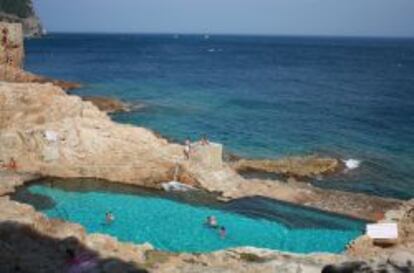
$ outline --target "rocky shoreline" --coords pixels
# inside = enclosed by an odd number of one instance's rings
[[[185,159],[182,145],[170,143],[146,129],[116,123],[93,105],[76,96],[67,95],[62,89],[51,84],[20,83],[0,83],[0,107],[4,109],[0,122],[0,144],[2,148],[1,161],[6,163],[13,157],[21,172],[66,178],[86,177],[99,178],[122,183],[132,184],[160,189],[161,183],[174,180],[175,168],[179,169],[177,178],[180,182],[212,192],[217,192],[225,199],[238,198],[255,195],[259,195],[329,211],[370,220],[376,220],[388,210],[397,208],[403,202],[396,200],[330,190],[324,190],[302,183],[254,179],[246,179],[241,176],[227,163],[222,162],[220,145],[199,146],[194,157],[190,160]]]
[[[96,272],[198,272],[321,272],[325,265],[374,258],[392,267],[396,259],[390,257],[404,251],[406,259],[411,259],[414,251],[414,203],[359,194],[320,189],[296,180],[306,177],[330,173],[341,167],[336,159],[316,158],[297,158],[278,161],[255,161],[241,160],[229,163],[222,161],[222,145],[212,143],[207,145],[195,144],[190,158],[186,158],[183,145],[170,142],[147,129],[114,123],[107,114],[90,102],[64,92],[79,85],[37,76],[24,71],[19,67],[1,63],[0,68],[0,167],[0,258],[8,263],[0,263],[0,272],[16,272],[17,268],[25,272],[62,272],[66,270],[65,257],[68,244],[87,252],[96,258]],[[343,255],[318,254],[301,255],[251,248],[230,249],[207,254],[175,254],[156,251],[149,245],[136,245],[120,242],[110,236],[99,234],[87,234],[81,226],[48,218],[27,205],[11,201],[8,195],[14,192],[15,188],[35,179],[50,176],[65,178],[98,178],[116,182],[158,189],[162,188],[161,184],[173,180],[206,191],[215,193],[224,200],[253,196],[262,196],[332,212],[373,221],[393,221],[399,223],[401,241],[396,245],[387,249],[375,246],[370,238],[363,236],[355,241]],[[284,174],[296,178],[289,182],[269,179],[246,179],[237,172],[246,169],[253,169]],[[336,272],[337,267],[332,266],[323,272]],[[27,249],[21,246],[23,241],[32,247]],[[17,55],[23,56],[20,48]],[[373,263],[366,263],[365,268]]]
[[[332,158],[313,156],[304,156],[302,157],[290,157],[272,160],[263,160],[241,159],[231,163],[231,166],[238,172],[243,172],[254,171],[259,172],[280,174],[281,175],[288,178],[300,179],[313,178],[320,176],[338,172],[344,169],[344,167],[339,160]]]
[[[0,65],[0,81],[20,83],[50,83],[61,88],[66,91],[79,88],[81,87],[81,84],[62,80],[57,80],[53,79],[43,76],[34,74],[17,67]]]
[[[93,246],[93,250],[101,257],[115,257],[121,260],[110,266],[122,268],[130,266],[136,270],[148,269],[153,272],[197,272],[201,270],[239,272],[252,272],[277,268],[282,272],[320,272],[325,265],[370,258],[374,255],[385,261],[398,250],[412,252],[414,233],[412,219],[402,215],[414,207],[412,203],[357,194],[318,189],[303,183],[266,180],[247,180],[240,176],[233,168],[217,159],[208,147],[199,146],[199,151],[190,161],[183,157],[183,147],[178,144],[172,144],[145,129],[116,124],[94,106],[78,97],[68,95],[60,88],[51,84],[4,83],[0,84],[0,107],[5,110],[0,121],[0,134],[1,160],[6,163],[12,156],[16,162],[16,170],[2,171],[0,176],[1,222],[16,224],[28,224],[43,236],[75,237],[82,245]],[[207,254],[173,254],[155,251],[149,246],[137,246],[122,243],[106,235],[87,234],[80,226],[48,219],[29,206],[10,201],[8,195],[18,186],[26,182],[44,176],[73,177],[98,177],[121,183],[137,185],[159,189],[161,182],[172,180],[177,163],[180,168],[177,179],[182,182],[208,191],[220,193],[223,198],[228,199],[259,195],[366,219],[383,218],[401,223],[403,241],[394,248],[386,249],[375,246],[371,239],[364,236],[356,240],[344,255],[296,255],[250,248],[233,249]],[[198,153],[212,159],[205,161],[198,157]],[[59,229],[49,230],[58,223]],[[104,272],[105,262],[100,272]]]

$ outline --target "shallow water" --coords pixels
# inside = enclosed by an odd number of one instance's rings
[[[120,185],[113,186],[106,182],[87,183],[88,185],[71,181],[49,181],[42,184],[35,184],[20,189],[13,198],[33,205],[48,216],[82,224],[90,232],[98,232],[112,235],[123,241],[130,241],[138,243],[149,242],[159,249],[177,252],[206,252],[238,246],[253,246],[301,253],[318,252],[342,252],[347,243],[361,234],[365,223],[357,220],[261,198],[248,198],[227,203],[212,202],[204,198],[204,202],[198,202],[188,195],[162,194]],[[216,215],[220,224],[228,229],[228,237],[221,239],[217,230],[206,227],[203,222],[209,215]],[[105,213],[109,209],[117,219],[110,225],[105,224]]]
[[[323,187],[403,198],[414,197],[413,175],[414,158],[414,40],[387,39],[317,38],[213,36],[206,40],[201,36],[180,36],[176,40],[173,35],[103,35],[53,34],[43,39],[27,41],[26,68],[32,71],[60,78],[86,83],[85,87],[75,92],[84,95],[107,95],[138,103],[144,102],[147,107],[133,113],[114,115],[116,121],[145,126],[156,130],[167,136],[182,141],[188,136],[195,139],[206,133],[212,140],[224,143],[226,148],[243,156],[276,158],[283,156],[315,153],[333,155],[345,159],[355,159],[361,162],[359,167],[341,175],[313,182]]]

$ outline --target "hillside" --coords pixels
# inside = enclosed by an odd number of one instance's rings
[[[0,0],[0,21],[15,22],[22,23],[25,36],[32,37],[36,37],[41,36],[42,32],[42,27],[41,23],[39,19],[36,15],[33,6],[32,0]]]

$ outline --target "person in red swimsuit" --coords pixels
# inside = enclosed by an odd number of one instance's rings
[[[0,165],[0,167],[1,167],[5,168],[9,170],[16,171],[17,169],[17,164],[13,157],[12,157],[9,162],[10,163]]]

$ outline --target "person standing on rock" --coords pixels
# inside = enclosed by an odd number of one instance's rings
[[[192,150],[191,146],[191,142],[189,138],[188,137],[185,141],[184,146],[184,154],[187,160],[190,159],[191,152]]]
[[[6,65],[11,65],[13,64],[13,60],[11,56],[10,55],[9,50],[14,48],[17,47],[12,45],[14,44],[11,44],[8,37],[9,33],[9,31],[7,28],[3,28],[2,31],[2,40],[1,42],[4,49],[6,59],[5,62]]]
[[[4,51],[5,57],[5,61],[4,63],[0,63],[6,65],[6,69],[9,62],[8,44],[8,30],[7,28],[3,28],[2,30],[1,37],[2,35],[1,46]],[[4,79],[7,79],[7,69],[3,70],[5,71]],[[2,59],[1,61],[3,61]]]
[[[5,49],[7,49],[8,45],[8,30],[7,28],[3,28],[2,31],[2,47]]]

